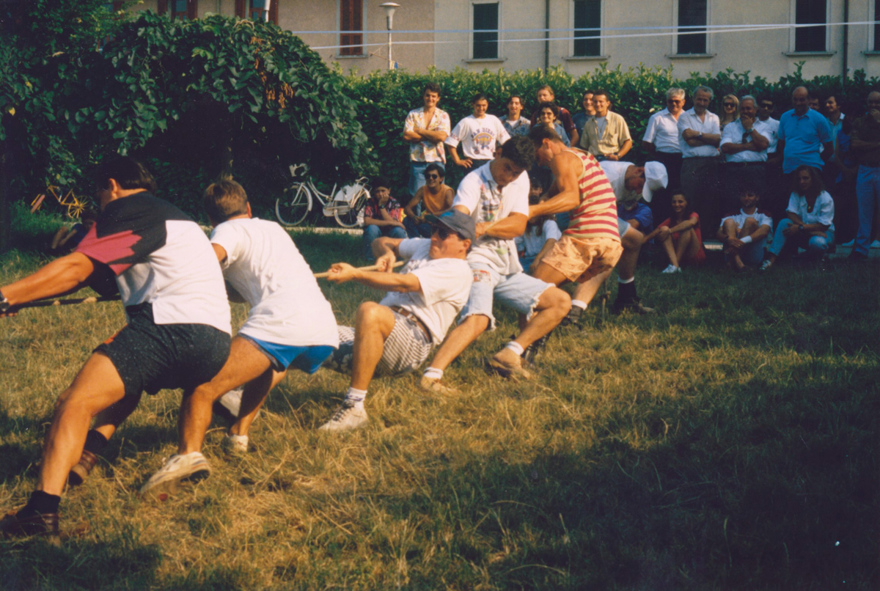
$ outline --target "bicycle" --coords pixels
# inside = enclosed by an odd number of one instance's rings
[[[353,183],[342,186],[338,191],[336,182],[328,194],[319,190],[311,179],[295,180],[284,192],[284,196],[276,200],[275,213],[279,222],[286,227],[296,226],[302,223],[313,209],[315,199],[321,204],[324,217],[333,217],[340,226],[347,228],[353,228],[363,224],[363,210],[370,196],[366,177],[360,177]],[[302,179],[309,169],[306,164],[290,165],[291,177]]]
[[[74,219],[79,219],[86,207],[86,204],[78,199],[72,189],[67,192],[62,198],[58,193],[60,190],[59,186],[49,185],[44,193],[38,194],[32,202],[30,212],[34,213],[40,209],[44,202],[48,194],[52,196],[61,206],[66,208],[66,213],[69,218]]]

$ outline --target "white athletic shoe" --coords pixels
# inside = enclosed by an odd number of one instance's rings
[[[681,273],[682,271],[680,267],[670,264],[662,272],[662,274],[670,274]]]
[[[243,455],[248,453],[249,437],[230,434],[227,434],[221,442],[221,448],[227,453],[233,455]]]
[[[871,249],[880,249],[880,240],[876,240],[872,242],[870,246]]]
[[[331,419],[319,428],[319,430],[330,431],[347,431],[352,430],[366,426],[369,420],[366,412],[363,406],[359,407],[344,400]]]
[[[855,242],[854,239],[848,242],[840,244],[841,247],[853,247]]]
[[[182,480],[197,481],[209,477],[211,470],[209,464],[200,452],[193,452],[181,455],[175,454],[168,459],[160,470],[156,472],[140,490],[140,496],[152,496],[164,501],[170,493],[174,493]]]

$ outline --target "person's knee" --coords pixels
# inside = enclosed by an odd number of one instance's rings
[[[622,246],[625,250],[634,251],[640,250],[644,239],[644,234],[633,228],[629,228],[621,238],[621,242]]]
[[[474,333],[479,334],[486,331],[490,324],[490,319],[488,316],[481,314],[473,314],[468,316],[462,321],[460,325],[467,328]]]
[[[567,293],[558,287],[551,287],[542,294],[539,300],[537,310],[544,310],[551,309],[563,315],[567,314],[571,308],[571,299]]]

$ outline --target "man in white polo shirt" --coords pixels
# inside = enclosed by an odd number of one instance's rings
[[[670,196],[669,191],[680,188],[682,159],[678,121],[682,113],[685,102],[685,92],[682,88],[672,87],[666,93],[666,100],[667,108],[655,113],[650,117],[642,141],[648,155],[648,160],[658,161],[663,164],[667,171],[668,182],[666,191],[659,191],[651,203],[654,219],[661,220],[666,219],[671,214]]]
[[[720,208],[718,190],[718,172],[719,156],[718,147],[721,137],[720,122],[717,115],[707,110],[714,95],[713,89],[705,86],[698,86],[693,93],[693,107],[682,114],[678,121],[678,126],[681,133],[680,144],[682,153],[681,188],[691,207],[698,213],[705,228],[712,229],[716,227],[720,217]]]
[[[722,196],[724,196],[723,211],[736,210],[743,187],[749,186],[760,196],[767,195],[766,169],[767,151],[772,130],[757,118],[757,101],[753,95],[744,95],[740,101],[740,118],[726,126],[722,135],[720,150],[724,156]],[[706,230],[714,229],[707,225]]]

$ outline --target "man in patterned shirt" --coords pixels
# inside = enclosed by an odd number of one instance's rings
[[[440,86],[435,83],[428,83],[425,87],[422,97],[424,106],[409,112],[406,118],[403,135],[403,139],[410,144],[410,176],[408,189],[411,197],[415,196],[416,191],[425,184],[424,177],[425,169],[430,162],[446,163],[445,149],[443,144],[451,130],[451,123],[448,113],[436,107],[440,97]]]

